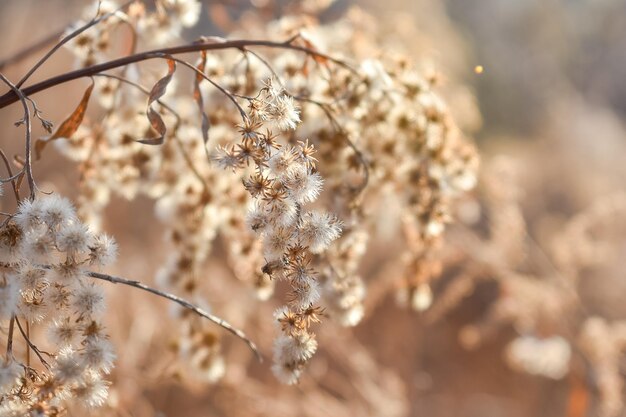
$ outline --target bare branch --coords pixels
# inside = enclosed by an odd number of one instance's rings
[[[48,356],[53,357],[50,353],[40,350],[37,346],[32,343],[28,335],[24,330],[19,320],[15,316],[15,322],[17,325],[19,330],[27,344],[29,348],[33,350],[41,362],[46,368],[50,369],[50,365],[42,356],[42,354],[46,354]],[[27,364],[28,366],[30,361],[27,359]],[[27,325],[28,326],[28,322]]]
[[[158,49],[131,55],[88,67],[65,73],[48,79],[23,89],[23,93],[28,96],[55,86],[80,78],[92,75],[131,64],[157,58],[162,58],[166,55],[175,55],[194,52],[214,50],[240,49],[254,46],[298,51],[314,57],[322,58],[345,68],[354,73],[357,71],[343,61],[332,57],[311,48],[295,45],[291,41],[283,42],[277,42],[266,40],[233,40],[221,42],[207,43],[194,43],[176,47]],[[3,108],[19,100],[19,97],[13,90],[0,97],[0,108]]]
[[[126,285],[146,291],[174,302],[184,307],[209,320],[236,336],[245,342],[255,354],[258,360],[262,362],[263,358],[254,342],[247,337],[244,332],[234,327],[223,319],[209,313],[186,300],[173,294],[150,287],[138,281],[130,280],[123,278],[95,272],[87,272],[90,277],[110,282],[116,284],[121,284]]]
[[[72,39],[98,23],[120,12],[134,2],[132,1],[128,2],[112,12],[103,15],[99,17],[95,17],[90,21],[84,25],[78,28],[59,41],[57,44],[40,59],[16,85],[18,88],[22,86],[38,68],[50,58],[55,52]],[[98,14],[99,12],[99,6],[98,8]]]
[[[24,110],[24,117],[18,124],[24,123],[26,128],[25,161],[24,168],[29,186],[30,192],[30,199],[34,200],[36,192],[36,186],[32,171],[32,126],[29,107],[26,101],[26,95],[0,72],[0,80],[1,80],[10,87],[22,103]]]

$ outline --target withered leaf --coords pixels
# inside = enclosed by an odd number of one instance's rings
[[[90,86],[85,91],[81,100],[78,105],[68,118],[65,119],[59,126],[55,132],[48,137],[38,139],[35,144],[35,150],[36,160],[40,159],[42,153],[47,144],[52,141],[61,138],[69,138],[77,131],[83,120],[88,104],[92,92],[95,84],[92,77]]]
[[[201,81],[204,79],[199,73],[196,73],[194,85],[193,96],[197,104],[199,110],[201,114],[202,122],[201,127],[205,148],[209,138],[208,132],[210,127],[210,123],[207,115],[204,109],[203,99],[201,91],[199,86]],[[201,57],[200,62],[197,67],[200,72],[204,72],[206,65],[207,56],[206,51],[201,51]]]
[[[328,66],[328,59],[322,56],[314,54],[310,54],[309,56],[317,63],[323,66]],[[305,47],[315,52],[319,51],[318,50],[312,42],[305,38],[302,38]]]
[[[147,117],[152,128],[158,133],[158,137],[139,140],[137,141],[141,143],[151,145],[158,145],[162,144],[167,130],[164,122],[161,116],[152,106],[153,103],[161,98],[165,93],[167,87],[171,80],[176,69],[176,62],[172,59],[168,59],[168,73],[155,84],[150,92],[147,107]]]

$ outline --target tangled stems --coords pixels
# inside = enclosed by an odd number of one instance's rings
[[[21,101],[24,109],[24,117],[15,124],[18,125],[24,123],[25,125],[26,133],[25,148],[26,146],[25,157],[24,170],[26,174],[30,192],[29,199],[34,200],[36,192],[36,186],[32,171],[32,126],[29,108],[26,101],[27,95],[7,79],[4,75],[0,73],[0,79],[11,88],[11,92]]]
[[[237,49],[244,50],[248,47],[258,46],[299,51],[311,56],[337,64],[354,72],[353,68],[345,62],[310,48],[293,44],[298,37],[293,37],[283,42],[277,42],[266,40],[237,40],[208,43],[200,42],[175,47],[158,49],[139,53],[69,72],[53,77],[21,90],[26,97],[44,90],[80,78],[90,76],[112,69],[155,58],[162,58],[167,55],[175,55],[187,53],[214,50]],[[0,97],[0,109],[5,107],[19,100],[19,95],[14,91],[10,91]]]

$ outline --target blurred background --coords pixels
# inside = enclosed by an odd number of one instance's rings
[[[389,39],[409,39],[407,50],[415,59],[433,66],[442,74],[441,89],[462,129],[477,141],[485,176],[502,176],[502,164],[510,187],[518,191],[516,202],[523,224],[524,260],[511,269],[537,277],[564,274],[558,248],[574,221],[605,201],[611,201],[599,228],[591,233],[593,241],[603,241],[615,252],[575,270],[577,297],[583,308],[566,317],[552,316],[552,321],[564,320],[566,330],[547,330],[547,335],[558,333],[574,346],[588,317],[601,317],[609,331],[596,333],[602,345],[615,348],[585,356],[601,363],[572,365],[568,374],[557,378],[525,369],[508,357],[513,342],[525,334],[504,318],[492,327],[493,309],[512,285],[483,271],[466,296],[458,296],[437,319],[399,307],[392,292],[378,294],[368,305],[363,323],[351,330],[328,324],[319,335],[322,348],[300,386],[279,386],[268,373],[266,364],[256,364],[239,342],[224,338],[227,369],[224,379],[214,385],[193,384],[174,369],[175,356],[168,350],[167,304],[143,294],[109,288],[109,303],[116,306],[107,321],[120,355],[115,373],[113,395],[122,416],[413,416],[418,417],[624,416],[622,379],[626,370],[619,341],[608,341],[611,324],[626,321],[626,268],[623,199],[626,176],[626,2],[620,0],[388,0],[338,1],[322,18],[331,20],[355,4],[376,15],[389,33]],[[109,207],[104,229],[116,237],[124,254],[114,272],[151,283],[164,247],[148,201],[117,201]],[[0,60],[71,23],[87,2],[75,0],[0,0]],[[78,176],[59,155],[52,152],[34,168],[44,189],[75,193]],[[37,102],[51,120],[61,120],[78,101],[85,83],[79,82],[62,87],[62,93],[37,96]],[[237,324],[238,311],[229,311],[231,297],[253,300],[242,283],[221,280],[214,289],[213,309]],[[21,117],[19,105],[0,110],[0,147],[8,154],[21,153],[22,135],[12,124]],[[370,249],[374,255],[362,274],[368,279],[394,270],[384,263],[385,251],[394,248],[383,243]],[[34,82],[72,67],[70,55],[62,51],[33,78]],[[266,353],[271,350],[272,327],[259,319],[258,328],[247,330]],[[447,294],[468,264],[462,263],[445,274],[434,296]],[[0,70],[10,79],[17,80],[34,62],[33,57]],[[190,40],[219,31],[206,22],[185,35]],[[478,322],[491,326],[478,345],[471,336]],[[273,306],[250,300],[260,317],[269,317]],[[484,187],[480,186],[474,197],[481,207],[488,206]],[[450,231],[459,246],[467,237],[464,230]],[[227,268],[216,260],[212,269],[228,277]],[[609,411],[601,405],[610,396],[618,404]],[[149,214],[130,217],[129,210]]]

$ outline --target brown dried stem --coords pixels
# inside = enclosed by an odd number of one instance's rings
[[[27,351],[27,366],[31,366],[30,365],[29,353],[31,349],[35,352],[40,361],[45,367],[49,369],[50,367],[49,363],[43,358],[42,354],[45,354],[49,356],[53,356],[50,353],[40,350],[37,346],[33,344],[29,337],[29,327],[27,321],[27,329],[25,332],[20,322],[15,316],[15,322],[17,325],[19,330],[27,344],[29,349]]]
[[[170,300],[182,306],[211,321],[244,341],[254,353],[259,361],[262,361],[262,357],[255,343],[250,340],[242,330],[236,328],[224,320],[200,308],[186,300],[173,294],[150,287],[138,281],[130,280],[123,278],[95,272],[87,272],[90,277],[110,282],[116,284],[121,284],[126,285],[149,292],[160,297]]]
[[[163,58],[164,56],[211,50],[241,49],[254,46],[299,51],[311,56],[327,60],[355,72],[347,63],[310,48],[293,44],[294,39],[281,42],[277,42],[266,40],[238,40],[210,43],[194,43],[181,46],[152,50],[131,55],[88,67],[65,73],[48,79],[23,89],[23,94],[28,96],[55,86],[80,78],[94,75],[102,72],[155,58]],[[4,108],[20,99],[19,95],[14,91],[10,91],[0,97],[0,108]]]
[[[83,32],[102,21],[114,15],[123,10],[131,4],[132,4],[134,0],[123,5],[115,11],[105,14],[99,17],[95,17],[89,22],[73,31],[62,39],[36,63],[16,85],[17,88],[20,88],[40,66],[44,63],[59,49],[65,44]],[[99,3],[96,15],[99,13],[100,5]],[[27,92],[26,95],[30,95]]]
[[[26,95],[0,72],[0,80],[7,84],[22,103],[24,110],[24,118],[17,123],[18,125],[24,122],[26,131],[25,158],[24,169],[29,187],[30,193],[29,199],[34,200],[36,192],[36,186],[32,171],[32,126],[29,108],[26,100]]]

